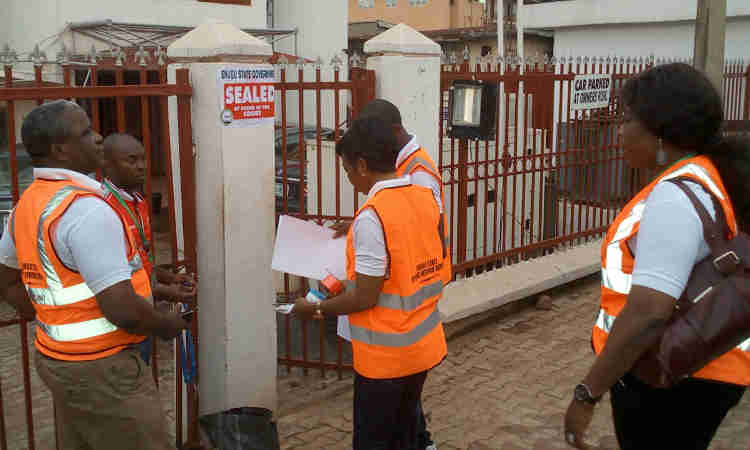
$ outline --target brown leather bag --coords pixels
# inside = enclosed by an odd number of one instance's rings
[[[683,190],[693,204],[703,224],[704,237],[711,251],[709,256],[694,266],[683,295],[675,304],[675,311],[660,341],[637,362],[632,371],[641,380],[655,387],[669,387],[693,374],[718,357],[731,350],[750,336],[750,236],[741,232],[735,237],[728,240],[729,231],[723,208],[714,195],[699,183],[686,176],[669,180]],[[693,191],[687,186],[686,181],[698,184],[711,195],[716,213],[715,222]]]

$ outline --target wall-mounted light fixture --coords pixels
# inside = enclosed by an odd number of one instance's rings
[[[454,138],[483,139],[489,139],[493,137],[495,132],[498,88],[497,84],[469,80],[453,81],[450,98],[450,135]]]

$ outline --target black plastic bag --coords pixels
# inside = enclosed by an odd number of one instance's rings
[[[280,450],[280,445],[276,423],[272,421],[272,412],[266,408],[248,407],[242,407],[200,417],[200,423],[203,429],[211,440],[214,447],[219,450]]]

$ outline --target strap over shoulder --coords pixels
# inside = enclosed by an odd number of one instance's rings
[[[729,229],[723,207],[715,195],[701,183],[689,177],[682,176],[668,180],[682,190],[686,195],[693,205],[702,223],[704,233],[704,237],[713,257],[717,269],[724,273],[730,273],[735,270],[740,261],[736,257],[733,259],[727,257],[733,255],[727,238]],[[687,186],[687,182],[693,183],[699,186],[709,195],[712,200],[717,220],[713,220],[703,204],[697,197],[694,191]],[[724,263],[728,263],[727,267],[719,267],[724,265]]]

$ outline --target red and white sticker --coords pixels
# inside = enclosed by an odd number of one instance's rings
[[[222,109],[220,115],[221,122],[226,126],[240,127],[257,125],[264,123],[273,123],[275,115],[275,72],[273,66],[264,64],[262,65],[238,66],[223,67],[218,70],[218,79],[221,96]]]

